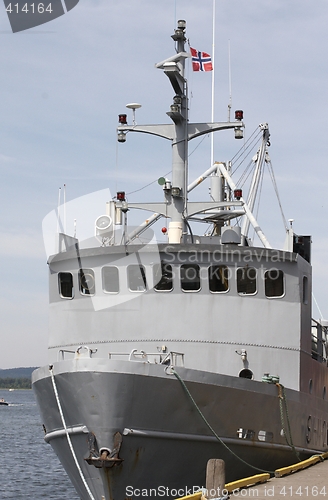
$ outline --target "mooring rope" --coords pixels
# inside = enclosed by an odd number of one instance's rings
[[[88,493],[91,500],[95,500],[95,499],[87,483],[82,470],[78,462],[71,440],[69,434],[65,419],[60,401],[58,392],[54,375],[53,370],[53,366],[49,367],[53,388],[58,408],[62,422],[63,428],[64,428],[68,443],[70,449],[75,463],[82,481]]]
[[[278,395],[279,399],[280,413],[281,423],[283,431],[287,444],[291,447],[295,454],[298,460],[301,461],[299,454],[296,449],[293,443],[291,431],[290,422],[288,411],[285,389],[282,384],[276,383],[279,393]],[[287,431],[285,427],[284,410],[286,415],[287,425]],[[288,436],[287,434],[288,430]]]
[[[192,396],[185,383],[178,373],[171,367],[172,372],[181,384],[183,388],[192,402],[198,413],[201,417],[204,422],[209,429],[221,445],[225,448],[236,458],[241,462],[246,465],[256,470],[264,473],[268,473],[274,475],[274,471],[270,471],[262,469],[252,465],[244,460],[240,457],[228,447],[218,435],[207,420]]]

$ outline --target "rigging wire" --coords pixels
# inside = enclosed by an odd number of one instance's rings
[[[270,159],[270,161],[268,163],[269,167],[268,168],[271,178],[273,185],[277,198],[281,214],[285,228],[287,229],[288,226],[287,221],[285,215],[283,211],[282,204],[280,198],[276,181],[272,164]]]
[[[232,162],[238,155],[242,155],[244,150],[245,150],[245,147],[252,138],[256,133],[257,131],[259,136],[261,133],[261,131],[257,127],[253,132],[251,135],[241,147],[231,159]],[[238,161],[238,158],[237,159]]]
[[[128,193],[125,193],[128,195],[133,194],[142,190],[159,181],[157,180],[159,179],[157,179],[153,180],[153,181],[138,189]],[[164,174],[164,177],[172,172],[172,170],[170,170],[170,171]]]
[[[251,141],[245,149],[243,146],[243,150],[240,154],[236,160],[237,161],[241,158],[243,154],[245,155],[247,150],[250,148],[253,148],[254,144],[260,140],[260,134],[258,134],[258,136],[254,138],[253,137],[252,143]],[[233,174],[237,171],[242,164],[244,160],[243,158],[237,167],[236,167],[232,173]],[[245,144],[246,146],[246,143]]]
[[[315,297],[313,291],[312,293],[312,297],[319,313],[320,315],[320,319],[323,319],[323,316],[317,301]]]
[[[247,166],[239,179],[236,183],[237,186],[242,187],[246,182],[248,178],[253,171],[255,167],[255,165],[253,165],[253,168],[250,169],[250,168],[251,167],[253,162],[252,163],[252,159]],[[249,172],[249,168],[250,170]]]
[[[158,181],[158,179],[156,179],[154,180],[142,187],[138,189],[128,193],[125,194],[130,195],[143,190],[144,189],[150,186]],[[209,135],[205,135],[202,139],[194,149],[188,156],[189,158],[196,150],[206,138]],[[172,172],[172,170],[170,170],[170,171],[164,174],[164,177]]]
[[[209,137],[209,134],[205,135],[204,136],[202,139],[197,145],[191,153],[189,153],[188,158],[193,154],[202,143],[205,139],[205,138]]]

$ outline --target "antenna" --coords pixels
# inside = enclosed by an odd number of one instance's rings
[[[63,217],[63,231],[65,235],[66,233],[66,184],[64,184],[63,202],[64,206],[63,208],[64,212]]]
[[[136,125],[135,114],[136,109],[138,109],[142,107],[142,105],[137,103],[131,103],[126,105],[126,108],[131,109],[132,109],[133,113],[133,126],[135,126]]]
[[[212,100],[211,121],[213,124],[214,120],[214,108],[215,86],[215,19],[216,15],[215,6],[215,1],[217,0],[213,0],[213,11],[212,15],[213,19],[212,32],[212,56],[213,60],[212,81]],[[214,134],[211,134],[211,166],[213,165],[214,161]]]
[[[231,54],[230,45],[230,41],[229,39],[228,48],[228,60],[229,84],[229,95],[228,114],[228,122],[230,122],[231,111],[232,103],[232,92],[231,73]]]
[[[57,217],[57,233],[59,233],[60,216],[60,210],[61,194],[61,187],[59,187],[58,200]]]

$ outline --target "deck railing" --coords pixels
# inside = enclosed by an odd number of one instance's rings
[[[327,343],[328,331],[328,327],[323,325],[319,322],[313,319],[312,320],[312,326],[311,335],[312,339],[311,350],[312,358],[318,361],[318,362],[327,363],[328,359],[328,347]]]

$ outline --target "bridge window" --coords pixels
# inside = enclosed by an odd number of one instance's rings
[[[239,268],[237,271],[237,290],[239,294],[246,295],[251,294],[255,294],[257,290],[256,285],[256,273],[257,275],[256,269],[247,266],[244,268]]]
[[[228,276],[228,268],[225,266],[210,266],[208,272],[209,288],[211,292],[224,292],[228,291],[229,287]]]
[[[154,283],[155,283],[154,289],[157,291],[171,291],[173,288],[173,283],[172,266],[165,262],[161,262],[161,264],[154,265],[153,270]]]
[[[184,264],[180,266],[181,286],[182,291],[199,291],[201,287],[200,286],[200,267],[196,264]]]
[[[102,281],[103,291],[109,293],[118,293],[119,291],[119,275],[118,268],[114,266],[106,266],[102,268]]]
[[[94,271],[91,269],[80,269],[79,272],[79,283],[80,291],[82,295],[94,295],[95,291],[95,280]]]
[[[59,292],[62,298],[73,298],[74,296],[73,277],[71,273],[64,272],[60,272],[59,274],[58,272],[58,278]]]
[[[275,269],[270,270],[266,271],[264,276],[265,282],[265,295],[268,297],[282,297],[284,294],[284,274],[282,271]]]
[[[146,275],[144,266],[134,265],[130,265],[127,267],[128,281],[128,285],[130,290],[133,291],[145,291],[147,286],[146,281]]]

